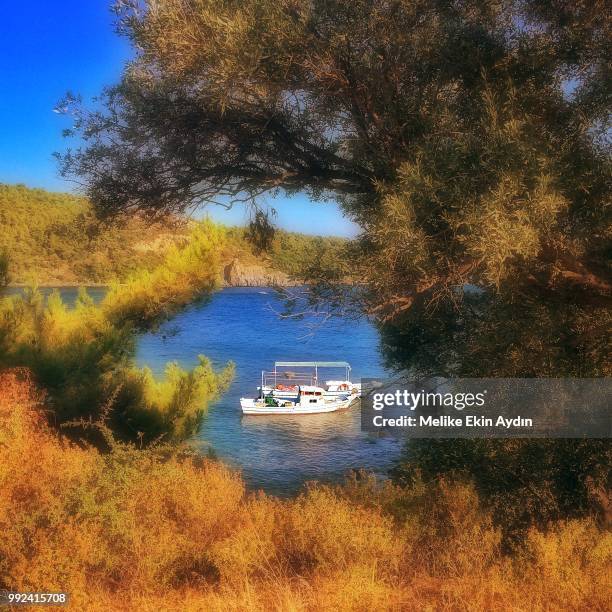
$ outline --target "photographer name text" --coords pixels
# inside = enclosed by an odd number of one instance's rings
[[[372,422],[375,427],[430,427],[439,428],[462,427],[488,428],[492,427],[509,429],[514,428],[528,428],[533,427],[533,419],[521,417],[508,418],[500,415],[496,419],[474,415],[467,415],[463,417],[420,415],[418,416],[406,415],[391,418],[378,414],[373,417]]]

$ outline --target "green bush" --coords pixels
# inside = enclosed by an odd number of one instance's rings
[[[192,240],[184,249],[172,248],[164,263],[150,272],[146,270],[133,274],[124,285],[115,284],[100,305],[95,305],[85,290],[81,290],[74,308],[67,308],[56,290],[46,299],[35,289],[0,301],[0,367],[26,367],[32,371],[36,380],[49,395],[53,409],[53,421],[58,424],[80,423],[106,419],[120,438],[147,443],[162,436],[171,440],[185,439],[196,431],[208,402],[226,387],[232,375],[232,365],[217,373],[203,357],[193,371],[185,372],[173,364],[168,367],[165,380],[156,381],[149,370],[139,371],[133,365],[136,333],[152,327],[196,298],[208,295],[214,290],[219,276],[219,254],[224,240],[224,231],[206,222],[194,231]]]

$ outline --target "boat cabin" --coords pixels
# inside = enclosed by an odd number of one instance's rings
[[[324,389],[314,386],[308,385],[300,386],[298,390],[298,396],[297,403],[302,404],[300,405],[316,404],[324,401]]]

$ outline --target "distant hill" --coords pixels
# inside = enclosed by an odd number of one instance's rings
[[[40,189],[33,189],[20,185],[0,185],[0,250],[7,250],[9,257],[9,270],[12,282],[21,283],[36,281],[43,284],[103,283],[114,278],[119,278],[139,267],[152,267],[161,261],[161,255],[169,243],[186,240],[188,231],[185,223],[148,225],[137,217],[124,224],[105,228],[96,222],[91,206],[86,199],[69,194],[53,193]]]
[[[0,184],[0,251],[8,252],[10,280],[15,284],[36,282],[42,285],[102,284],[124,277],[137,268],[151,268],[160,263],[163,254],[170,244],[187,242],[191,223],[179,217],[160,223],[151,224],[140,217],[133,217],[121,224],[101,225],[95,218],[91,205],[85,198],[17,185]],[[281,278],[285,275],[298,275],[302,267],[319,258],[331,256],[347,242],[340,238],[316,237],[281,231],[276,233],[271,251],[263,255],[255,255],[243,228],[228,228],[229,238],[227,252],[222,254],[229,270],[235,270],[237,261],[241,267],[247,266],[251,276],[257,280],[257,269],[261,269],[261,278]]]

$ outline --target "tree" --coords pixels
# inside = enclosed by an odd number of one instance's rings
[[[605,86],[610,33],[604,2],[558,2],[496,0],[451,2],[429,0],[281,1],[154,0],[118,2],[119,28],[137,50],[137,58],[127,66],[121,83],[105,92],[106,110],[90,113],[76,107],[76,129],[85,138],[85,147],[62,157],[64,174],[78,176],[102,214],[144,208],[150,213],[177,210],[222,196],[248,200],[267,190],[306,191],[314,197],[333,194],[364,229],[363,274],[373,282],[369,306],[388,321],[411,306],[420,295],[447,294],[452,286],[470,283],[498,290],[509,285],[512,292],[571,293],[571,299],[609,299],[610,277],[606,264],[609,215],[604,206],[609,194],[608,92]]]
[[[335,197],[349,216],[360,224],[364,233],[334,270],[318,270],[319,277],[339,281],[350,256],[350,268],[364,279],[364,289],[349,294],[380,322],[387,361],[393,368],[459,376],[610,376],[608,333],[610,326],[610,200],[609,63],[612,23],[605,0],[353,0],[152,0],[118,3],[119,27],[138,51],[119,84],[106,92],[104,110],[91,113],[76,105],[76,131],[86,139],[83,147],[62,157],[63,172],[81,179],[101,215],[143,209],[154,215],[225,197],[254,202],[260,193],[305,191],[313,197]],[[454,453],[453,469],[478,470],[473,444],[448,443],[446,453]],[[601,465],[601,446],[585,444],[579,448],[585,464]],[[552,491],[547,473],[533,471],[532,488]],[[426,445],[415,461],[423,467],[438,451]],[[538,448],[523,440],[524,458]],[[486,448],[505,453],[495,440]],[[599,472],[597,487],[607,476]],[[580,478],[594,477],[585,469]]]

